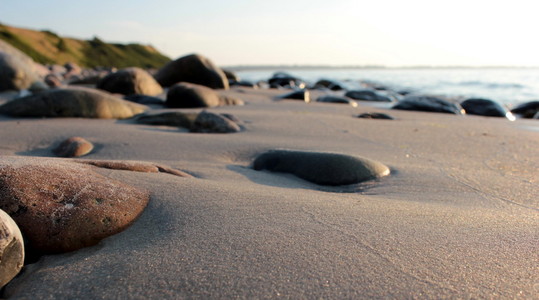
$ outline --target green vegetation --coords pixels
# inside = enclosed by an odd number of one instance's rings
[[[36,31],[8,26],[0,24],[0,38],[25,53],[37,62],[44,64],[63,64],[67,62],[74,62],[84,67],[95,67],[99,66],[124,68],[128,67],[159,68],[171,60],[160,53],[152,47],[138,44],[115,44],[107,43],[96,37],[87,41],[68,38],[64,38],[49,30]]]
[[[37,51],[32,47],[22,40],[17,36],[9,31],[7,29],[4,25],[0,25],[0,39],[1,39],[22,51],[32,58],[36,62],[44,64],[54,63],[54,61],[46,56],[43,55]]]

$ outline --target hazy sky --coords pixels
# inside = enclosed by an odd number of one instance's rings
[[[155,0],[151,1],[133,0],[94,0],[90,1],[62,0],[0,0],[0,22],[10,25],[35,29],[48,29],[65,36],[87,39],[97,36],[105,41],[118,42],[136,42],[151,44],[172,58],[195,52],[205,55],[221,66],[258,64],[357,65],[380,65],[399,66],[422,65],[499,65],[539,66],[539,41],[537,34],[539,27],[539,2],[532,0],[493,1],[479,0],[341,0],[199,0],[191,1]]]

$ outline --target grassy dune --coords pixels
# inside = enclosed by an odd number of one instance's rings
[[[14,27],[0,24],[0,39],[4,40],[33,58],[37,62],[44,64],[63,64],[67,62],[74,62],[85,67],[107,66],[122,67],[136,66],[146,68],[155,68],[159,67],[171,60],[150,45],[132,44],[113,44],[104,42],[97,37],[91,40],[84,40],[62,37],[53,32],[46,30],[38,31],[27,29]]]

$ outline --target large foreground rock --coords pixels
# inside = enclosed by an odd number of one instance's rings
[[[243,105],[243,101],[235,98],[220,95],[215,91],[205,86],[183,82],[174,85],[168,90],[166,101],[166,106],[173,108],[197,108],[212,107],[228,105]]]
[[[117,93],[125,95],[131,95],[136,94],[154,96],[161,94],[163,90],[160,84],[146,71],[140,68],[135,67],[131,67],[109,74],[100,80],[97,84],[97,88],[113,93]]]
[[[272,150],[258,156],[253,163],[254,170],[267,170],[275,172],[280,172],[291,173],[305,180],[321,185],[329,185],[333,186],[354,184],[373,179],[389,175],[390,171],[388,167],[381,163],[364,158],[334,153],[314,152],[286,150]]]
[[[0,289],[19,273],[24,263],[24,242],[20,231],[17,225],[9,215],[0,209]]]
[[[149,200],[149,192],[103,176],[93,171],[95,167],[66,160],[5,156],[0,158],[0,207],[14,219],[33,249],[43,253],[54,253],[70,251],[95,244],[104,238],[124,230],[142,213]]]
[[[130,102],[113,96],[105,92],[101,92],[97,90],[85,88],[51,89],[35,95],[17,99],[0,106],[0,114],[4,114],[17,117],[72,117],[91,118],[114,119],[122,119],[129,118],[148,109],[146,106]]]
[[[162,86],[167,87],[171,86],[179,82],[188,82],[206,86],[215,89],[228,89],[229,85],[228,80],[224,72],[206,57],[196,54],[192,54],[170,62],[164,66],[155,74],[155,78]]]

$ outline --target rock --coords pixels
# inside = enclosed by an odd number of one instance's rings
[[[76,250],[83,247],[94,245],[104,238],[124,230],[142,213],[149,200],[149,192],[103,176],[95,172],[94,167],[74,162],[68,160],[5,156],[0,158],[0,207],[15,220],[31,248],[41,253],[58,253]]]
[[[313,88],[318,89],[329,89],[335,91],[344,90],[345,88],[338,82],[331,80],[325,79],[321,79],[314,84]]]
[[[357,116],[358,118],[375,119],[382,119],[393,120],[395,119],[391,116],[383,113],[364,113]]]
[[[304,81],[287,73],[282,72],[278,72],[274,74],[273,74],[272,78],[269,79],[268,82],[271,88],[298,88],[303,89],[306,85]]]
[[[253,163],[254,170],[268,170],[274,172],[280,172],[291,173],[301,178],[319,185],[329,185],[333,186],[354,184],[373,179],[389,175],[390,169],[381,163],[364,158],[341,154],[287,150],[272,150],[258,156]]]
[[[319,102],[332,103],[339,103],[348,104],[352,106],[352,107],[356,107],[358,106],[357,102],[348,98],[339,96],[331,95],[323,95],[325,96],[321,96],[315,101]]]
[[[123,99],[129,101],[144,105],[165,105],[165,100],[164,100],[160,98],[151,96],[143,95],[139,95],[133,94],[135,95],[130,95],[123,97]]]
[[[225,115],[216,114],[204,111],[201,111],[195,120],[191,129],[191,132],[208,133],[230,133],[242,131],[241,130],[240,126],[234,121],[235,117],[228,117]]]
[[[51,88],[57,88],[63,86],[62,78],[59,75],[55,74],[49,74],[45,76],[44,81],[47,86]]]
[[[229,70],[224,70],[223,68],[222,72],[223,71],[225,75],[229,82],[238,82],[240,81],[240,77],[235,73]]]
[[[157,71],[154,77],[161,86],[168,87],[180,82],[188,82],[206,86],[215,89],[229,89],[228,80],[222,70],[215,65],[207,58],[197,54],[192,54],[170,62]]]
[[[135,120],[136,122],[141,124],[156,125],[173,126],[186,128],[191,129],[198,115],[197,113],[170,112],[164,113],[147,115],[145,114],[137,116]]]
[[[461,115],[466,113],[459,104],[450,102],[441,98],[432,96],[407,96],[391,108],[396,109],[402,110],[423,111],[430,112],[449,113]]]
[[[113,93],[117,93],[125,95],[131,95],[135,94],[142,95],[155,96],[163,93],[163,90],[159,83],[146,71],[137,67],[133,67],[116,71],[118,72],[111,73],[101,79],[97,84],[97,88]]]
[[[24,241],[18,226],[12,218],[7,213],[0,209],[0,289],[18,274],[23,267],[25,254],[24,249]]]
[[[302,89],[303,90],[298,90],[288,93],[281,95],[276,98],[281,99],[286,99],[301,100],[307,102],[305,103],[309,103],[311,101],[310,97],[310,93],[308,90]]]
[[[538,112],[539,114],[539,101],[532,101],[530,102],[523,103],[510,110],[514,114],[515,114],[519,115],[524,118],[533,118]]]
[[[78,157],[83,156],[88,154],[92,151],[94,147],[92,143],[81,137],[72,137],[65,140],[58,145],[53,151],[54,154],[61,157]]]
[[[486,116],[499,117],[505,117],[514,122],[515,118],[510,112],[499,104],[489,99],[472,98],[464,101],[460,103],[460,104],[467,114]]]
[[[176,84],[169,89],[166,100],[166,105],[171,108],[191,108],[212,107],[226,105],[242,105],[244,101],[231,97],[221,96],[213,90],[207,87],[200,85],[183,82]]]
[[[2,52],[0,52],[0,91],[11,90],[19,90],[28,89],[35,80],[36,82],[36,77],[32,70],[32,66],[22,60],[16,56],[12,55]]]
[[[65,88],[48,90],[38,94],[17,99],[0,106],[0,114],[4,114],[17,117],[71,117],[92,118],[115,119],[122,119],[129,118],[148,109],[147,107],[117,98],[107,93],[92,89],[84,88]]]
[[[345,93],[345,96],[356,100],[369,101],[389,102],[393,102],[395,100],[387,96],[383,95],[382,95],[373,90],[370,90],[367,89],[363,90],[352,90]]]

